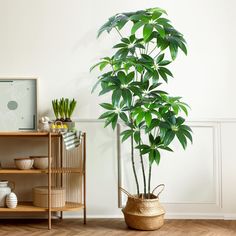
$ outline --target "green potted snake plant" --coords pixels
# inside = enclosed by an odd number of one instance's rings
[[[187,147],[188,141],[192,142],[191,128],[186,124],[184,116],[188,116],[188,105],[182,101],[180,96],[172,96],[162,89],[162,85],[172,79],[173,75],[168,66],[176,59],[179,50],[187,55],[186,42],[182,34],[173,27],[170,21],[166,16],[167,14],[165,10],[158,8],[152,8],[135,12],[121,13],[111,17],[98,31],[98,37],[105,31],[109,33],[114,31],[119,38],[117,44],[114,45],[114,54],[103,58],[96,64],[91,69],[98,67],[100,71],[106,70],[99,77],[92,91],[99,86],[100,90],[99,96],[110,93],[110,101],[99,105],[106,111],[99,117],[105,121],[105,127],[111,125],[114,130],[119,120],[127,127],[121,134],[122,141],[130,140],[130,155],[132,166],[132,170],[136,185],[136,193],[129,195],[127,203],[123,211],[127,225],[132,228],[144,230],[151,230],[160,228],[164,222],[164,209],[160,206],[157,195],[152,192],[151,187],[152,166],[155,164],[159,165],[162,151],[172,152],[171,144],[174,139],[178,140],[184,149]],[[135,163],[141,161],[142,175],[138,179]],[[135,158],[134,149],[139,151],[139,156]],[[148,162],[148,168],[145,168],[145,162]],[[152,214],[148,211],[148,207],[152,209]],[[126,30],[122,31],[125,26]]]

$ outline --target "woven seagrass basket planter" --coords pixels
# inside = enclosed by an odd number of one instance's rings
[[[128,227],[139,230],[156,230],[163,226],[164,222],[164,216],[165,212],[164,208],[160,205],[159,198],[159,196],[160,192],[157,196],[152,193],[149,199],[139,198],[135,195],[132,196],[125,191],[128,196],[128,199],[125,208],[121,209],[124,215],[125,221]]]

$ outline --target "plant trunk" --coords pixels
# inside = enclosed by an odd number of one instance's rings
[[[139,188],[139,185],[136,171],[135,167],[134,156],[134,144],[133,133],[131,136],[131,152],[132,166],[135,179],[137,191],[138,198],[140,194]]]
[[[150,187],[151,189],[151,177],[152,165],[153,164],[149,163],[149,172],[148,185],[148,198],[150,198],[151,194]]]
[[[142,170],[143,177],[144,191],[144,196],[146,199],[146,193],[147,195],[146,188],[146,181],[145,170],[144,166],[143,157],[141,153],[141,151],[139,151],[140,155],[140,158]],[[141,145],[140,141],[139,144],[140,145]]]

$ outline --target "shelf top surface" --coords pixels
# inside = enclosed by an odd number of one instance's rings
[[[15,136],[23,137],[21,136],[26,137],[28,136],[33,137],[44,137],[49,135],[49,132],[45,132],[31,131],[12,131],[6,132],[8,131],[1,132],[0,130],[0,137],[8,137],[6,136],[11,137],[13,136],[17,137]],[[50,133],[52,137],[53,136],[59,136],[62,134],[58,133]]]

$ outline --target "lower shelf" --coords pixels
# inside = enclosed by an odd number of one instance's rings
[[[0,212],[45,212],[49,210],[47,208],[43,208],[34,206],[32,202],[19,202],[16,208],[0,208]],[[59,211],[78,211],[84,208],[84,205],[80,203],[78,203],[66,202],[65,206],[63,207],[53,208],[50,210],[54,212]]]

